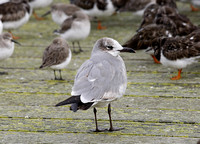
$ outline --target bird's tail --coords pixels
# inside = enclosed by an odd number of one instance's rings
[[[55,105],[56,107],[59,106],[68,105],[66,104],[80,103],[81,102],[80,97],[81,96],[73,96]]]
[[[75,112],[79,109],[86,110],[88,109],[92,106],[93,102],[86,103],[82,103],[80,99],[80,96],[73,96],[55,105],[56,107],[59,106],[68,105],[66,104],[71,104],[70,111],[71,109],[74,113]]]

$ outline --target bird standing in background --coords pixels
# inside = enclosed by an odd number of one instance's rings
[[[39,67],[42,68],[49,67],[54,70],[55,81],[56,80],[63,80],[61,73],[61,69],[62,69],[66,68],[69,63],[70,63],[72,55],[71,56],[71,51],[67,43],[64,39],[60,38],[55,38],[51,44],[45,49],[43,54],[42,65]],[[59,70],[60,76],[60,78],[57,78],[56,74],[56,70]]]
[[[199,62],[196,60],[200,58],[200,41],[199,37],[200,33],[198,30],[198,32],[194,32],[186,37],[158,38],[154,39],[152,43],[152,46],[154,50],[154,54],[157,59],[160,60],[161,64],[167,67],[170,67],[178,69],[178,75],[171,78],[171,80],[178,80],[182,77],[181,76],[182,69],[196,62]]]
[[[71,17],[76,11],[80,11],[80,8],[75,5],[71,4],[57,3],[55,5],[54,3],[51,7],[51,10],[45,13],[42,17],[43,17],[51,13],[52,19],[53,21],[59,25],[61,25],[66,19]]]
[[[59,30],[55,30],[54,33],[61,36],[63,38],[68,41],[71,41],[73,46],[73,52],[76,52],[75,49],[74,43],[77,42],[79,47],[79,51],[81,52],[83,51],[80,45],[79,41],[86,39],[88,36],[89,35],[91,26],[89,18],[87,15],[80,11],[77,11],[69,18],[65,20],[62,24],[60,29]]]
[[[3,24],[3,29],[8,29],[8,30],[12,35],[11,31],[12,29],[16,29],[23,25],[23,24],[27,23],[30,17],[31,13],[31,9],[29,5],[27,0],[10,0],[10,1],[2,3],[0,3],[0,16],[2,16],[1,20]],[[15,37],[13,34],[13,39],[17,39],[20,37]]]
[[[125,4],[127,0],[70,0],[72,4],[74,4],[81,8],[84,13],[93,18],[95,17],[99,19],[99,18],[106,17],[113,15],[117,10]],[[97,29],[101,30],[106,28],[101,25],[101,21],[99,20],[98,19],[98,24]]]
[[[12,35],[9,33],[4,33],[0,35],[0,61],[2,61],[8,58],[13,54],[14,50],[14,43],[16,43],[20,45],[21,44],[16,41],[12,39]],[[1,72],[0,74],[4,74],[4,72]]]
[[[152,4],[154,4],[156,0],[127,0],[127,1],[124,6],[123,6],[118,10],[121,12],[127,11],[131,12],[130,11],[135,13],[139,15],[143,15],[143,13],[146,8],[147,7]]]
[[[118,98],[122,97],[125,92],[127,85],[127,78],[125,65],[123,60],[118,53],[123,52],[134,52],[134,50],[129,48],[123,48],[116,40],[109,38],[103,38],[96,41],[92,51],[91,58],[82,64],[77,73],[75,78],[74,85],[72,88],[71,97],[57,104],[56,106],[60,106],[68,104],[71,104],[70,110],[75,112],[80,109],[85,110],[89,109],[90,107],[94,107],[94,112],[96,128],[94,132],[98,132],[103,131],[98,128],[97,119],[96,113],[97,113],[96,107],[103,107],[108,105],[108,113],[110,122],[110,126],[109,131],[114,131],[120,129],[115,129],[112,124],[111,113],[111,102],[118,99]]]

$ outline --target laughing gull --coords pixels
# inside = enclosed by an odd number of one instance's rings
[[[80,46],[79,41],[83,40],[87,38],[90,32],[90,28],[91,26],[89,18],[87,15],[80,11],[77,11],[69,18],[64,21],[59,30],[55,30],[54,33],[60,35],[60,36],[68,41],[71,41],[73,45],[73,52],[75,52],[75,50],[74,43],[77,42],[79,47],[80,53],[82,50]]]
[[[41,64],[40,68],[49,67],[54,70],[55,81],[56,80],[63,80],[62,77],[61,73],[61,69],[62,69],[66,68],[69,63],[70,63],[72,55],[71,56],[71,51],[67,43],[64,39],[60,38],[55,38],[51,44],[44,50],[43,57],[42,66]],[[60,76],[60,78],[57,78],[56,75],[56,70],[59,70]]]
[[[38,17],[36,13],[35,14],[35,9],[46,7],[50,5],[53,1],[54,0],[28,0],[30,5],[33,10],[33,14],[35,18],[35,19],[39,20],[43,20],[43,18],[42,17]]]
[[[122,47],[115,39],[104,37],[106,38],[98,39],[93,48],[90,59],[84,62],[79,69],[76,75],[73,87],[72,88],[71,97],[57,104],[56,106],[60,106],[68,104],[71,104],[70,110],[75,112],[80,109],[85,110],[90,109],[88,108],[93,107],[96,127],[95,132],[99,132],[101,131],[98,127],[97,122],[97,118],[96,114],[97,112],[96,107],[104,107],[108,105],[108,113],[110,122],[110,126],[109,131],[119,130],[112,127],[111,110],[111,102],[118,99],[118,98],[122,97],[125,92],[127,85],[127,78],[125,65],[123,60],[118,53],[123,52],[129,52],[134,53],[134,49]]]
[[[0,35],[0,61],[2,61],[8,58],[13,54],[14,50],[14,43],[16,43],[20,45],[21,44],[16,41],[12,39],[12,35],[9,33],[4,33]],[[0,74],[4,74],[4,72],[1,72]]]
[[[52,19],[53,21],[59,25],[61,25],[64,21],[65,20],[73,15],[76,11],[80,11],[80,8],[75,5],[71,4],[57,3],[55,5],[54,3],[51,7],[51,10],[45,13],[42,17],[43,17],[51,13]]]
[[[0,16],[2,16],[2,20],[3,26],[4,29],[8,29],[11,34],[11,29],[16,29],[23,25],[24,24],[28,22],[31,13],[31,9],[29,5],[27,0],[11,0],[6,2],[6,0],[4,3],[0,3]],[[14,39],[16,39],[19,37],[15,37],[13,36]]]

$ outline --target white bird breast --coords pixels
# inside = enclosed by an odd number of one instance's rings
[[[195,59],[200,58],[200,56],[197,57],[185,58],[174,60],[168,60],[161,52],[161,58],[160,62],[165,66],[168,66],[174,68],[180,69],[184,68],[189,65],[196,62],[198,61]]]
[[[4,48],[0,48],[0,61],[4,60],[8,58],[13,54],[14,50],[14,44],[12,41],[9,47],[4,47],[6,48],[2,47]]]
[[[28,22],[28,21],[30,17],[30,15],[27,11],[25,15],[25,16],[19,20],[15,21],[3,22],[3,28],[6,29],[15,29],[21,26],[27,22]]]
[[[74,21],[71,28],[64,33],[60,36],[67,40],[72,41],[77,41],[82,40],[88,37],[88,36],[90,32],[90,23],[87,19],[87,22],[86,20],[84,21]]]

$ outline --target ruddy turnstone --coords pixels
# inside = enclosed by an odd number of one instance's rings
[[[108,105],[108,112],[110,123],[110,128],[107,130],[111,131],[120,130],[113,127],[112,123],[111,114],[111,102],[118,99],[118,98],[122,97],[125,92],[127,84],[127,78],[125,65],[123,60],[118,53],[123,52],[134,52],[134,50],[129,48],[123,48],[116,40],[109,38],[103,38],[96,41],[92,51],[91,58],[83,63],[79,69],[76,75],[73,87],[72,88],[71,97],[57,104],[56,106],[60,106],[64,105],[71,104],[70,110],[74,112],[80,109],[82,110],[86,110],[92,107],[94,112],[96,128],[93,132],[98,132],[103,131],[98,128],[97,119],[96,113],[97,113],[96,107],[103,107]]]
[[[157,38],[153,40],[152,44],[152,48],[154,49],[155,58],[160,59],[161,64],[167,67],[170,67],[178,69],[178,75],[174,77],[171,78],[171,80],[178,80],[182,77],[181,76],[182,69],[196,62],[198,62],[197,59],[200,58],[200,39],[196,39],[194,35],[193,36],[189,35],[191,36],[188,40],[188,36],[187,38],[182,37],[164,38]],[[199,33],[200,35],[200,32],[198,32]]]
[[[125,4],[127,0],[70,0],[72,4],[74,4],[81,8],[84,13],[91,17],[96,17],[98,18],[110,16],[114,14],[117,10]],[[102,27],[100,20],[99,19],[97,29],[102,30],[100,29],[105,29],[105,27]]]
[[[45,13],[42,17],[43,17],[51,13],[52,19],[53,21],[59,25],[61,25],[65,20],[73,15],[76,11],[80,11],[80,8],[73,4],[55,3],[57,4],[53,4],[51,7],[51,10]]]
[[[129,11],[134,12],[139,15],[143,15],[144,11],[146,8],[147,7],[152,4],[154,4],[156,0],[128,0],[124,6],[120,8],[119,12],[120,10],[120,12]]]
[[[54,0],[28,0],[30,5],[33,10],[33,14],[36,19],[39,20],[43,20],[43,18],[42,17],[38,17],[38,16],[35,11],[35,9],[46,7],[50,5],[53,1]]]
[[[177,6],[175,0],[156,0],[156,3],[161,6],[168,6],[172,8],[177,9]]]
[[[172,37],[173,35],[173,33],[164,26],[161,25],[151,24],[146,26],[145,27],[140,29],[132,38],[123,44],[124,47],[127,47],[132,48],[136,50],[146,49],[151,46],[152,41],[154,38],[161,37]],[[155,63],[160,63],[155,57],[153,53],[149,53],[152,57],[153,58]]]
[[[28,22],[31,13],[31,9],[29,5],[27,0],[11,0],[7,2],[5,2],[0,4],[0,16],[2,16],[2,18],[1,20],[3,24],[3,29],[8,29],[8,30],[11,34],[11,29],[16,29],[23,25],[24,24]],[[13,36],[14,39],[17,39],[18,37]]]
[[[59,30],[55,30],[54,33],[59,35],[68,41],[71,41],[73,45],[73,52],[75,52],[75,50],[74,43],[77,42],[79,47],[80,53],[82,50],[80,46],[79,41],[83,40],[88,37],[88,36],[90,32],[90,28],[91,26],[89,18],[87,15],[80,11],[77,11],[69,18],[65,20],[62,24],[60,29]]]
[[[49,67],[54,70],[55,81],[56,80],[63,80],[61,73],[61,69],[62,69],[66,68],[69,63],[70,63],[71,59],[72,56],[71,51],[67,43],[64,39],[60,38],[55,38],[51,44],[45,49],[43,54],[42,65],[39,67],[42,68]],[[57,78],[56,74],[56,70],[58,70],[60,74],[60,78]]]

